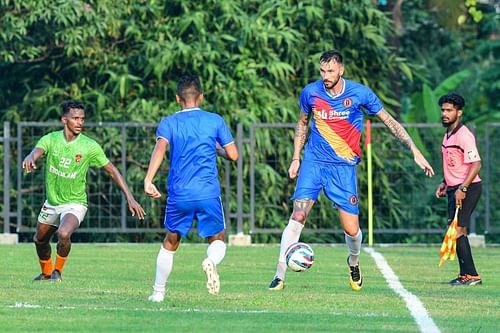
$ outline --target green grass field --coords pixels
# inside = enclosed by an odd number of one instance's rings
[[[0,277],[0,332],[254,332],[419,332],[420,330],[401,297],[390,288],[370,255],[362,252],[361,267],[365,277],[365,285],[361,293],[352,292],[347,283],[346,248],[314,245],[317,260],[309,271],[302,273],[289,272],[284,292],[269,292],[267,286],[274,274],[278,245],[243,247],[229,247],[226,257],[219,269],[221,280],[221,294],[213,297],[207,293],[201,263],[205,255],[206,245],[183,245],[177,252],[165,302],[157,304],[146,301],[154,279],[156,256],[160,244],[74,244],[63,274],[63,282],[58,284],[48,282],[34,283],[30,280],[40,272],[33,244],[0,245],[1,270]],[[476,264],[483,279],[483,285],[472,287],[452,287],[444,283],[456,275],[458,266],[455,260],[438,269],[438,248],[396,247],[376,247],[375,250],[383,255],[406,289],[420,299],[441,332],[500,332],[500,248],[473,249]]]

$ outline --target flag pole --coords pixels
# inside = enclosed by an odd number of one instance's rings
[[[373,247],[373,190],[372,167],[372,161],[371,138],[371,121],[367,119],[366,126],[366,139],[367,161],[367,169],[368,197],[368,245]]]

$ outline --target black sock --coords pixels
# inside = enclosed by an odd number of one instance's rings
[[[457,238],[456,253],[459,265],[460,271],[459,275],[461,276],[465,275],[465,269],[464,260],[462,256],[463,250],[462,251],[463,244],[464,243],[459,240],[463,237]]]
[[[457,240],[457,256],[459,261],[460,269],[460,275],[474,275],[474,276],[478,275],[476,270],[472,256],[471,250],[469,242],[468,237],[462,234]]]

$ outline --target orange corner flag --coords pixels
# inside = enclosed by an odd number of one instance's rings
[[[440,250],[440,256],[439,267],[443,265],[446,260],[454,260],[456,253],[456,242],[458,230],[457,230],[459,205],[456,208],[455,215],[453,220],[449,226],[443,240]]]

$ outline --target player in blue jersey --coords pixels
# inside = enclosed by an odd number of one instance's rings
[[[144,189],[147,195],[153,198],[158,198],[162,196],[153,183],[153,179],[160,166],[168,146],[170,149],[170,168],[168,178],[168,196],[164,221],[166,235],[157,257],[156,277],[150,301],[161,302],[164,298],[167,281],[173,266],[173,258],[183,236],[187,235],[192,226],[193,219],[197,219],[197,228],[200,236],[208,239],[207,257],[202,261],[202,267],[207,276],[207,286],[209,293],[215,295],[219,293],[220,284],[216,266],[221,262],[225,255],[226,245],[224,241],[225,225],[216,160],[217,155],[232,161],[238,159],[238,152],[230,131],[223,118],[217,114],[205,111],[199,108],[204,98],[200,81],[196,76],[184,76],[178,81],[176,99],[183,110],[162,119],[157,129],[157,139],[144,182]]]
[[[294,195],[293,212],[282,234],[277,268],[275,276],[269,287],[270,290],[283,290],[286,268],[284,255],[287,248],[298,240],[309,213],[321,190],[338,210],[341,223],[345,233],[345,239],[349,254],[347,261],[350,273],[349,280],[352,290],[361,291],[363,281],[358,260],[360,254],[362,235],[359,225],[359,217],[356,166],[360,161],[360,141],[363,124],[363,109],[370,116],[377,116],[392,132],[396,137],[410,149],[418,166],[429,176],[435,175],[433,169],[415,145],[406,131],[384,108],[378,97],[366,86],[343,78],[344,70],[342,55],[337,51],[333,50],[323,53],[320,59],[320,70],[321,80],[308,84],[301,93],[299,103],[301,112],[295,131],[293,158],[288,171],[291,179],[298,177]],[[309,118],[312,118],[311,133],[306,143]],[[305,151],[301,164],[300,155],[305,144]]]

